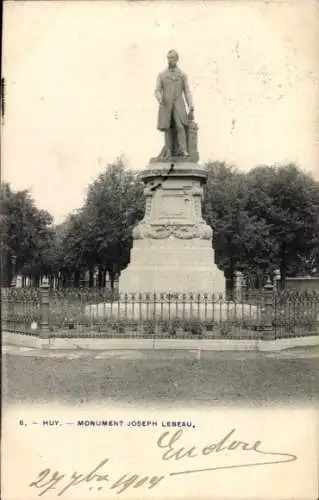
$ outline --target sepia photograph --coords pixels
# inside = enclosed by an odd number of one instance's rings
[[[83,483],[109,481],[103,468],[109,459],[99,458],[80,478],[57,467],[68,467],[67,453],[83,461],[98,446],[101,434],[116,435],[122,451],[128,438],[132,449],[122,459],[136,469],[139,458],[134,450],[148,446],[149,436],[161,427],[157,443],[164,461],[194,458],[197,452],[192,444],[199,420],[202,456],[226,450],[224,461],[214,469],[247,468],[249,464],[229,465],[229,452],[238,449],[263,454],[263,464],[298,462],[285,468],[301,467],[310,461],[299,487],[294,478],[284,490],[281,468],[276,469],[283,493],[260,491],[274,469],[268,469],[258,484],[258,498],[317,499],[318,425],[316,423],[319,402],[319,3],[313,0],[4,1],[2,74],[1,74],[1,310],[2,310],[2,408],[5,416],[5,439],[9,465],[19,456],[17,434],[27,447],[38,440],[37,451],[31,452],[36,461],[33,474],[24,485],[27,498],[257,498],[253,487],[230,493],[224,483],[213,494],[201,481],[199,473],[189,490],[164,488],[160,493],[165,474],[145,472],[146,475],[115,476],[107,496],[102,487],[84,486]],[[263,420],[268,426],[263,432],[274,442],[275,436],[282,436],[288,452],[280,452],[283,445],[264,452],[263,442],[249,437],[250,429],[260,432]],[[248,433],[245,440],[234,423],[225,431],[222,424],[235,414]],[[215,437],[208,442],[207,414],[216,415]],[[42,448],[63,464],[41,466]],[[5,498],[18,498],[10,466],[10,484]],[[49,443],[59,443],[68,450],[63,458]],[[295,438],[302,458],[290,449]],[[144,435],[145,445],[138,444],[136,436]],[[188,468],[168,475],[190,474]],[[283,437],[289,420],[290,436]],[[308,426],[309,435],[297,433]]]

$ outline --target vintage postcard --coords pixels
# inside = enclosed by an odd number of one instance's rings
[[[4,500],[48,498],[101,499],[318,500],[319,440],[318,412],[319,392],[319,2],[312,0],[110,1],[70,0],[5,1],[1,85],[1,167],[2,450],[1,457],[2,496]]]

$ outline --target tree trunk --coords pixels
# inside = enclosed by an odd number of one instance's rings
[[[7,287],[10,286],[11,281],[10,280],[10,272],[9,261],[10,263],[9,257],[7,252],[2,252],[2,257],[1,276],[1,283],[3,287]]]
[[[77,268],[74,272],[74,287],[78,288],[80,283],[80,270],[78,269]]]
[[[89,286],[90,288],[94,287],[94,270],[93,268],[89,268]]]
[[[108,268],[107,271],[109,275],[110,285],[111,290],[112,294],[114,292],[114,288],[115,276],[116,274],[113,268]]]
[[[40,283],[40,276],[38,275],[33,275],[32,278],[32,287],[39,287]]]
[[[280,265],[280,288],[283,289],[285,288],[286,284],[286,264],[283,260]]]
[[[104,268],[100,267],[98,269],[98,287],[101,288],[103,287],[103,269]]]
[[[69,285],[69,272],[65,271],[63,271],[62,274],[62,288],[67,288]]]
[[[280,268],[280,288],[283,289],[285,288],[286,284],[287,264],[286,249],[286,245],[284,242],[281,247],[281,252],[280,265],[279,270]]]
[[[107,269],[105,268],[103,268],[103,277],[102,275],[103,288],[107,287],[106,286],[106,279]]]
[[[11,285],[13,278],[13,267],[10,257],[7,262],[5,277],[6,282],[7,286],[11,286]]]

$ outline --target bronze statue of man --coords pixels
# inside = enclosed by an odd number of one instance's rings
[[[186,129],[189,118],[193,119],[193,114],[194,110],[191,93],[189,88],[187,76],[184,72],[180,70],[177,64],[179,58],[178,53],[174,50],[170,50],[167,55],[168,63],[168,68],[158,75],[155,92],[155,96],[159,104],[158,122],[157,129],[165,133],[165,145],[160,156],[166,157],[177,156],[188,156]],[[185,100],[189,110],[189,114],[186,112]]]

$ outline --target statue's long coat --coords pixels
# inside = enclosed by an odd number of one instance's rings
[[[167,69],[158,75],[155,93],[156,96],[162,96],[163,102],[159,107],[157,128],[161,131],[164,131],[170,128],[172,113],[173,111],[177,112],[182,124],[187,125],[188,118],[185,103],[183,95],[190,109],[192,106],[192,99],[188,84],[187,75],[178,68],[173,70]]]

